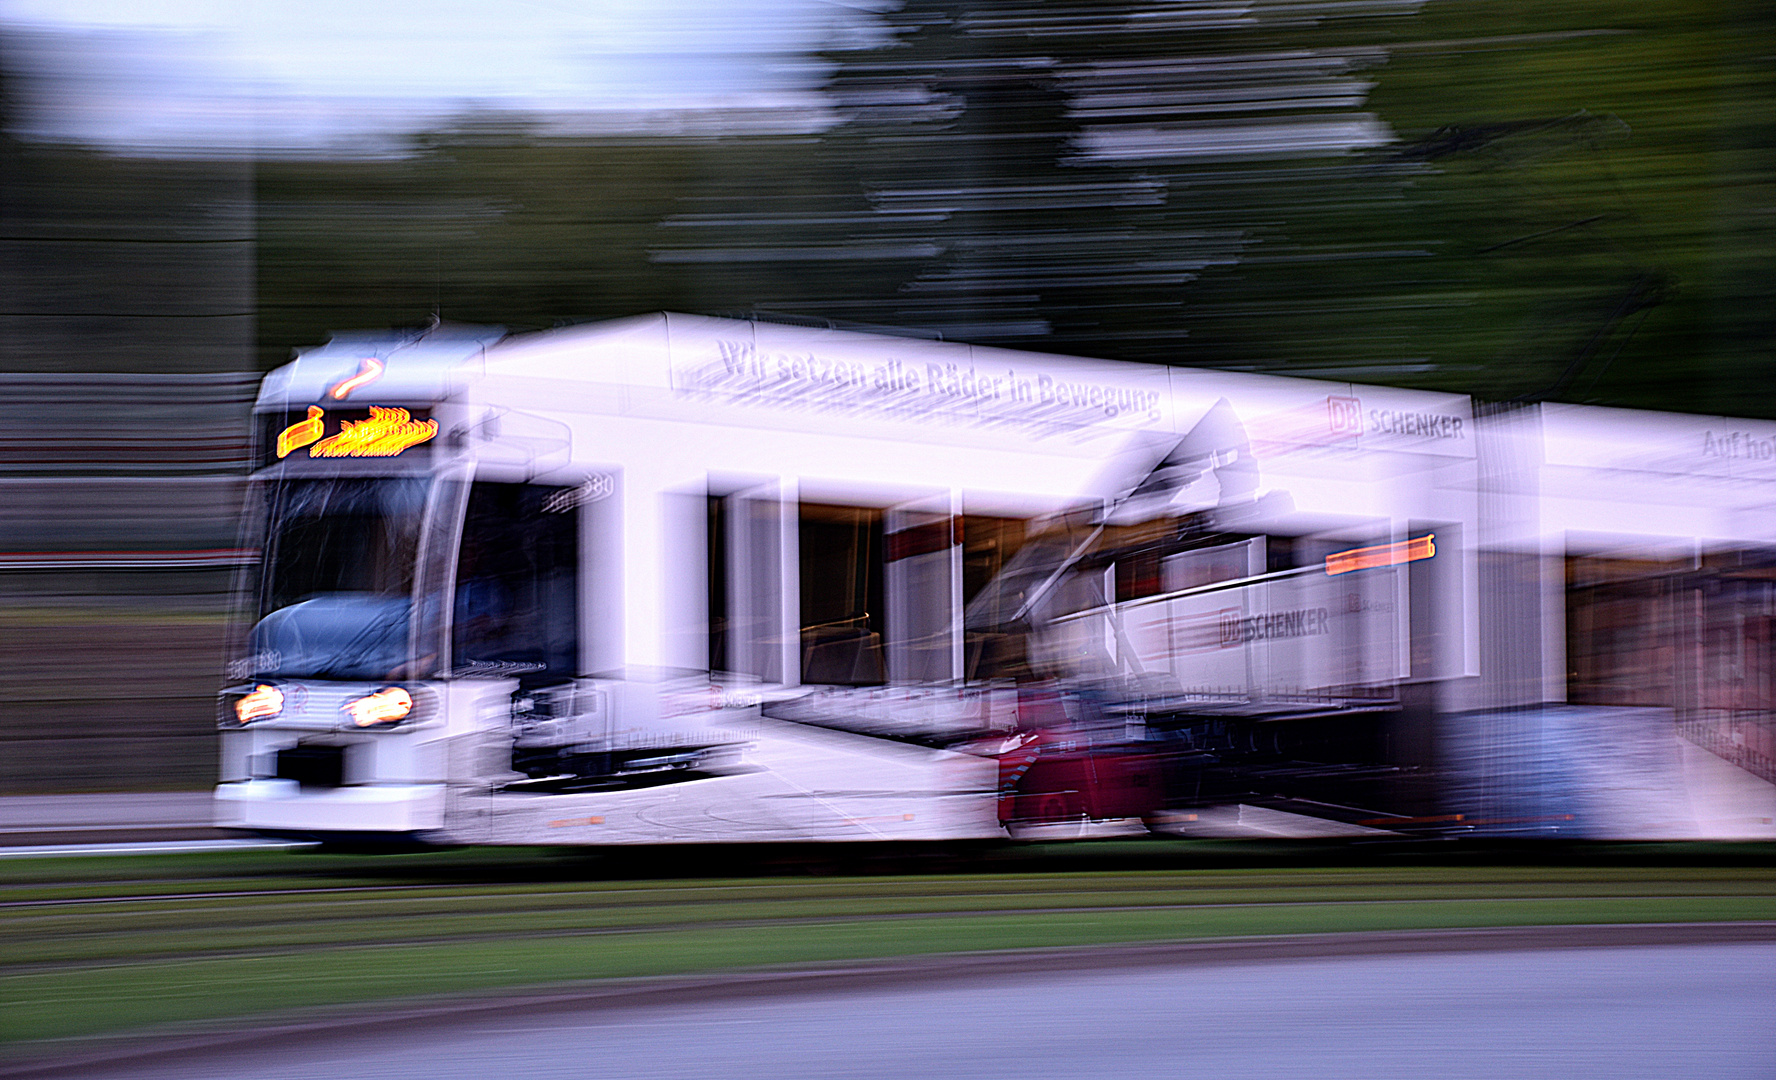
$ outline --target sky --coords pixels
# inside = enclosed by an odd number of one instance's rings
[[[818,109],[822,68],[808,55],[829,41],[866,32],[868,1],[794,0],[34,0],[0,0],[8,67],[28,75],[20,135],[91,142],[126,150],[296,150],[373,144],[379,136],[421,128],[441,117],[491,110],[602,116],[608,124],[640,123],[613,114],[722,107],[765,108],[805,115]]]

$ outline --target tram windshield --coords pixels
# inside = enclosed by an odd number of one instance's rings
[[[409,477],[333,477],[277,481],[264,486],[265,525],[256,623],[249,638],[250,666],[257,675],[371,680],[408,677],[411,607],[419,543],[430,479]]]

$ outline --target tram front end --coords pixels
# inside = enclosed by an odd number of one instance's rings
[[[463,754],[483,716],[503,718],[512,687],[497,679],[458,683],[449,677],[448,623],[467,480],[456,435],[465,425],[450,401],[453,372],[500,336],[483,328],[432,330],[374,338],[339,337],[268,376],[256,407],[257,469],[249,482],[245,544],[260,553],[237,587],[237,615],[227,682],[220,696],[221,776],[215,795],[215,823],[222,828],[272,836],[341,841],[414,841],[435,837],[444,828],[453,755]]]

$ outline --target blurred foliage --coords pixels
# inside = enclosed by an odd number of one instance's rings
[[[939,332],[956,339],[1094,356],[1432,387],[1475,393],[1776,417],[1772,345],[1776,329],[1776,64],[1776,11],[1750,0],[1672,0],[1628,7],[1591,0],[1376,0],[1372,3],[1260,0],[1237,8],[1196,0],[907,0],[827,55],[832,113],[779,116],[773,135],[739,112],[645,135],[576,136],[500,114],[475,115],[384,156],[155,163],[2,140],[6,366],[22,370],[225,369],[257,307],[257,365],[270,366],[332,330],[418,323],[429,316],[536,327],[664,309],[730,314],[763,312]]]
[[[1776,238],[1769,210],[1776,201],[1776,143],[1769,120],[1776,108],[1776,76],[1767,58],[1776,16],[1766,4],[1670,2],[1632,6],[1569,2],[1560,4],[1444,3],[1428,5],[1411,41],[1399,45],[1372,99],[1430,168],[1409,199],[1440,256],[1425,267],[1425,292],[1461,302],[1445,320],[1421,324],[1417,338],[1428,355],[1481,366],[1472,378],[1451,385],[1496,398],[1515,394],[1741,415],[1776,416],[1770,387]]]
[[[1776,84],[1761,58],[1772,14],[1751,4],[1549,5],[1453,0],[1416,5],[1255,4],[1237,14],[1195,5],[913,1],[883,17],[891,30],[871,47],[837,53],[829,88],[842,122],[808,135],[562,139],[483,119],[417,140],[413,155],[377,162],[264,162],[259,169],[259,340],[266,365],[333,329],[414,322],[435,311],[456,319],[529,326],[666,309],[740,315],[757,311],[943,332],[952,338],[1086,355],[1435,387],[1501,399],[1516,396],[1776,416],[1771,392],[1771,126]],[[1247,151],[1212,151],[1216,135],[1247,138]],[[1390,143],[1361,137],[1365,117],[1395,135]]]
[[[1772,115],[1776,81],[1763,57],[1775,19],[1758,4],[1670,2],[1630,9],[1591,0],[1553,5],[1474,0],[1364,5],[1260,2],[1237,10],[1204,4],[908,1],[868,46],[828,54],[837,121],[806,134],[565,138],[482,117],[415,141],[411,155],[380,161],[263,161],[258,168],[260,361],[268,366],[333,329],[447,318],[535,327],[663,309],[735,314],[757,311],[942,332],[957,339],[1076,354],[1443,388],[1495,398],[1534,397],[1769,416],[1772,332]]]

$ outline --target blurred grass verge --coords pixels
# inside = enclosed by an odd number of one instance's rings
[[[1099,848],[1069,873],[1034,855],[1018,855],[965,872],[829,876],[764,876],[609,881],[611,867],[551,853],[469,851],[364,859],[243,854],[159,859],[25,860],[0,867],[0,1036],[17,1052],[42,1053],[44,1040],[99,1036],[180,1023],[281,1017],[294,1010],[607,979],[1012,949],[1103,945],[1261,935],[1511,926],[1776,920],[1776,868],[1728,852],[1726,866],[1700,848],[1616,849],[1613,857],[1539,865],[1436,862],[1376,866],[1374,857],[1282,869],[1252,864],[1233,847],[1162,845]],[[1135,865],[1193,852],[1207,864],[1196,870]]]

